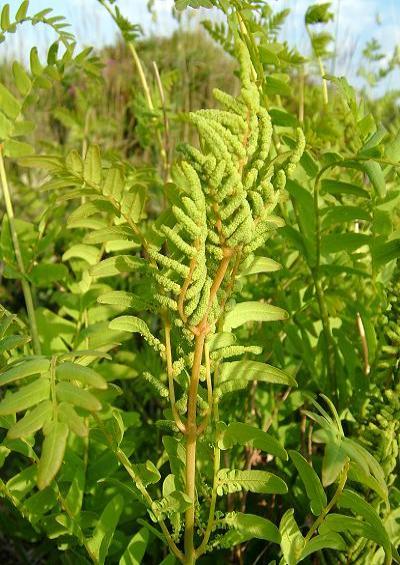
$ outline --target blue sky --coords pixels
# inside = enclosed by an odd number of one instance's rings
[[[361,84],[355,73],[360,60],[362,47],[368,39],[375,38],[380,42],[389,59],[395,45],[400,45],[400,0],[333,0],[332,7],[338,15],[338,56],[337,73],[346,75],[353,83]],[[102,6],[95,0],[30,0],[30,13],[52,6],[55,13],[65,15],[70,23],[73,31],[81,43],[98,46],[112,42],[116,32],[115,26]],[[121,10],[132,21],[142,25],[146,33],[167,34],[177,26],[171,14],[173,0],[154,0],[155,11],[157,12],[157,20],[153,21],[147,9],[147,0],[117,0]],[[305,10],[312,0],[271,0],[271,4],[275,9],[291,8],[291,13],[283,30],[283,35],[291,45],[296,45],[301,52],[307,52],[309,47],[303,24]],[[52,40],[52,35],[40,25],[34,28],[26,25],[10,40],[0,46],[0,57],[12,53],[23,57],[34,43],[45,46]],[[385,88],[400,88],[400,72],[396,71],[385,83]],[[17,9],[21,1],[10,0],[12,12]],[[195,19],[208,14],[206,10],[201,14],[197,11],[191,11]],[[381,23],[377,25],[377,14]]]

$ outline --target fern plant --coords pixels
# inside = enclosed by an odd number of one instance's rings
[[[325,395],[321,404],[306,389],[320,392],[322,384],[342,403],[347,399],[344,372],[339,354],[344,348],[333,328],[325,281],[329,269],[322,231],[331,229],[340,211],[350,212],[342,202],[333,205],[324,194],[342,181],[323,177],[334,169],[367,176],[376,194],[374,203],[390,206],[380,165],[396,166],[396,149],[393,158],[382,159],[382,137],[345,81],[333,79],[342,90],[354,139],[347,153],[323,152],[308,123],[303,127],[285,108],[272,107],[271,98],[288,95],[288,68],[303,61],[283,44],[270,51],[285,13],[274,16],[259,2],[193,2],[177,2],[177,7],[219,7],[227,17],[227,27],[220,27],[217,39],[239,60],[240,94],[236,97],[219,90],[213,92],[220,109],[205,109],[182,116],[198,136],[196,145],[180,144],[171,170],[165,146],[167,122],[147,116],[149,127],[153,128],[162,166],[134,166],[106,148],[87,143],[89,131],[69,142],[83,147],[21,157],[19,166],[46,172],[42,190],[50,195],[41,223],[26,230],[15,221],[9,205],[2,230],[2,257],[12,278],[23,280],[28,326],[3,308],[0,323],[2,353],[0,383],[6,392],[0,403],[0,423],[6,434],[0,447],[1,463],[6,465],[0,493],[37,529],[69,551],[95,563],[140,561],[150,545],[155,558],[192,564],[212,552],[211,559],[224,560],[233,546],[240,561],[244,545],[251,540],[288,565],[303,561],[316,552],[343,560],[363,554],[388,564],[399,558],[388,524],[393,518],[393,452],[389,459],[371,445],[349,436],[343,416]],[[104,2],[131,48],[149,110],[154,110],[152,92],[134,43],[137,29]],[[61,240],[63,264],[50,262],[46,245],[53,235],[46,221],[54,215],[56,204],[66,218]],[[374,254],[373,275],[396,255],[392,245],[375,227],[371,242]],[[6,118],[20,122],[23,105],[6,89]],[[73,60],[71,44],[67,63],[88,64],[89,77],[98,66],[96,60],[87,61],[88,51]],[[2,168],[3,195],[11,201],[6,163]],[[281,244],[285,269],[269,256]],[[304,451],[303,421],[314,422],[318,429],[308,426],[308,449]],[[45,285],[57,284],[48,302],[39,291]],[[325,224],[321,219],[321,201],[331,204]],[[35,238],[43,243],[44,262],[32,242]],[[260,510],[252,493],[260,495],[269,513]],[[305,254],[293,259],[293,239]],[[311,301],[315,326],[304,316]],[[305,340],[293,351],[297,329]],[[23,75],[27,83],[35,74],[37,65]],[[51,62],[62,72],[66,61]],[[304,293],[298,279],[310,281]],[[260,33],[263,21],[268,21],[267,32]],[[332,232],[330,242],[336,237],[350,234]],[[287,300],[288,283],[294,299]],[[266,74],[272,67],[282,73]],[[163,548],[150,540],[161,539]]]

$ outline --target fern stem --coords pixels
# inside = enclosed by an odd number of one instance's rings
[[[172,412],[174,420],[179,430],[184,434],[186,433],[186,428],[180,417],[178,412],[176,408],[176,404],[174,384],[173,373],[172,355],[171,340],[171,328],[169,319],[166,316],[165,325],[165,340],[166,354],[167,370],[169,389],[169,396],[171,407]]]
[[[220,468],[220,450],[218,446],[218,433],[216,432],[214,451],[213,478],[213,482],[211,499],[207,524],[203,539],[196,551],[196,557],[198,557],[205,553],[207,546],[214,524],[215,511],[217,498],[217,482],[218,472]],[[212,410],[215,424],[219,421],[218,402],[212,402]],[[208,344],[205,342],[205,348],[206,364],[209,359],[209,351]],[[216,384],[218,371],[217,368],[214,372],[214,387]]]
[[[208,318],[210,310],[227,271],[233,250],[227,249],[224,257],[220,263],[212,284],[207,308],[203,318],[199,324],[194,328],[195,338],[194,356],[188,396],[187,421],[186,430],[187,434],[186,449],[186,493],[192,501],[192,505],[187,509],[185,517],[185,532],[184,536],[185,562],[188,565],[193,565],[196,560],[196,556],[194,544],[195,506],[195,486],[196,464],[196,450],[198,430],[196,421],[197,411],[197,393],[199,381],[201,364],[204,350],[206,336],[209,330],[208,323]]]
[[[13,207],[6,173],[4,164],[3,153],[3,147],[0,143],[0,175],[1,183],[11,235],[15,255],[19,271],[22,277],[21,284],[31,331],[33,347],[36,355],[41,355],[41,349],[33,300],[31,288],[26,278],[26,273],[17,232],[15,225],[15,219]]]
[[[201,435],[207,428],[210,417],[212,412],[213,396],[213,392],[211,378],[210,358],[209,349],[207,342],[205,342],[204,349],[206,376],[207,391],[208,407],[206,415],[201,423],[198,428],[198,435]]]
[[[195,337],[195,344],[194,357],[188,397],[187,423],[186,462],[186,493],[192,502],[191,506],[187,509],[185,519],[185,534],[184,538],[185,556],[185,564],[190,565],[195,564],[194,535],[195,509],[195,482],[196,460],[197,424],[196,425],[197,397],[197,392],[199,380],[201,364],[206,333],[204,329]]]

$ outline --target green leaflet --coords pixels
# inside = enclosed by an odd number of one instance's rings
[[[321,534],[316,536],[306,543],[302,552],[301,553],[299,561],[303,560],[311,554],[326,548],[338,550],[346,550],[346,545],[342,537],[338,534],[334,532],[329,532],[331,533]]]
[[[36,405],[49,398],[50,390],[50,381],[45,378],[39,378],[30,384],[22,387],[15,393],[7,394],[5,398],[0,403],[0,416],[14,414]]]
[[[34,488],[36,486],[37,474],[37,464],[32,465],[27,467],[23,470],[15,475],[7,481],[6,486],[9,492],[19,501],[26,497]]]
[[[341,495],[337,503],[339,508],[344,508],[349,509],[356,515],[361,515],[373,529],[375,533],[375,539],[377,539],[379,544],[383,547],[387,556],[391,558],[391,544],[389,536],[381,519],[376,510],[357,493],[349,489],[345,489]]]
[[[323,179],[321,182],[321,191],[330,193],[328,194],[338,195],[345,194],[352,195],[368,199],[369,197],[369,193],[360,186],[345,182],[334,179]]]
[[[87,386],[103,390],[107,388],[107,383],[104,378],[95,371],[89,367],[70,362],[64,362],[64,363],[56,367],[56,379],[70,381],[76,380]]]
[[[91,551],[99,564],[100,565],[104,564],[106,557],[124,506],[124,501],[122,495],[115,495],[108,503],[104,509],[97,523],[93,534],[88,543]]]
[[[0,106],[5,115],[12,119],[16,119],[20,112],[20,103],[6,87],[2,84],[0,84]]]
[[[325,535],[332,532],[349,532],[358,537],[364,537],[375,542],[379,545],[381,545],[381,538],[372,525],[366,522],[350,516],[335,513],[331,513],[325,518],[324,522],[319,529],[321,535]]]
[[[91,184],[98,185],[101,183],[102,173],[102,167],[101,160],[100,151],[98,146],[93,145],[88,148],[85,158],[83,170],[83,174],[84,180]]]
[[[31,89],[32,83],[27,73],[22,65],[18,62],[14,62],[12,67],[14,79],[16,84],[17,88],[21,95],[26,96]]]
[[[98,278],[114,276],[123,273],[133,272],[138,269],[145,267],[146,263],[143,259],[126,255],[118,255],[120,256],[111,257],[103,260],[93,266],[90,270],[91,275]]]
[[[66,402],[85,409],[89,411],[97,411],[101,410],[102,406],[99,400],[92,394],[88,391],[77,387],[68,382],[61,382],[56,385],[56,392],[58,400]]]
[[[145,463],[133,464],[132,467],[144,485],[145,486],[159,482],[161,476],[157,468],[149,459]]]
[[[32,338],[19,335],[9,335],[0,339],[0,354],[5,353],[3,352],[9,351],[15,348],[23,346],[31,340]],[[0,379],[3,377],[0,375]]]
[[[340,439],[335,442],[333,438],[326,443],[322,467],[322,483],[325,487],[335,482],[348,459],[348,457],[342,447]]]
[[[55,282],[60,281],[65,281],[68,275],[68,270],[66,266],[62,264],[42,263],[35,266],[32,270],[30,276],[34,284],[39,287],[45,287]]]
[[[149,530],[143,527],[132,537],[129,543],[119,562],[119,565],[140,565],[144,556],[149,540]]]
[[[76,244],[69,248],[64,254],[62,258],[64,262],[65,261],[76,258],[81,259],[85,261],[90,265],[94,266],[98,262],[99,254],[99,249],[93,246],[82,244]]]
[[[39,489],[42,490],[48,486],[49,486],[61,466],[63,460],[66,443],[68,436],[68,428],[67,424],[60,422],[53,422],[48,428],[45,438],[43,442],[40,460],[38,466],[37,484]]]
[[[212,335],[209,340],[209,346],[210,352],[216,351],[216,350],[233,345],[236,342],[235,337],[232,333],[228,332],[219,332]]]
[[[145,300],[141,297],[125,291],[111,291],[103,294],[98,297],[97,301],[102,304],[115,305],[124,308],[132,308],[136,310],[145,310],[148,305]]]
[[[228,449],[237,444],[245,445],[250,442],[254,449],[259,449],[276,456],[286,461],[288,457],[286,451],[274,437],[267,433],[259,429],[248,424],[237,422],[233,422],[228,425],[224,431],[222,436],[219,440],[218,444],[221,449]]]
[[[281,539],[280,532],[276,526],[269,520],[257,515],[251,514],[246,514],[239,512],[235,512],[226,516],[226,522],[232,529],[227,532],[222,538],[220,544],[224,547],[229,548],[255,538],[280,544]]]
[[[158,517],[163,517],[169,515],[173,513],[183,513],[191,506],[192,502],[190,498],[183,492],[179,491],[173,491],[159,500],[154,501],[153,504],[152,509]]]
[[[247,322],[259,321],[264,322],[284,320],[288,318],[288,313],[284,310],[278,307],[269,304],[257,302],[243,302],[238,304],[226,314],[223,329],[224,332],[228,332],[238,327]]]
[[[264,471],[253,470],[245,471],[238,470],[220,469],[217,479],[217,494],[221,496],[228,493],[239,492],[244,489],[251,492],[272,494],[285,494],[287,491],[287,487],[284,481],[275,475],[271,473]]]
[[[124,190],[125,182],[122,172],[118,169],[112,169],[109,169],[105,177],[104,183],[102,189],[103,194],[107,195],[111,195],[115,200],[119,200]]]
[[[365,245],[370,244],[371,238],[369,235],[360,233],[343,233],[339,234],[332,234],[322,237],[321,244],[321,252],[324,254],[329,254],[341,251],[353,252]]]
[[[69,450],[67,453],[66,464],[72,463],[73,467],[73,478],[67,494],[65,498],[65,502],[70,512],[73,516],[77,516],[81,513],[85,490],[86,470],[85,463],[83,459],[77,456]]]
[[[311,510],[315,516],[319,516],[327,504],[327,497],[318,476],[313,468],[300,453],[292,450],[288,452],[305,486],[308,498],[310,499],[310,504]]]
[[[122,316],[117,318],[116,318],[110,322],[109,327],[110,329],[124,331],[132,333],[140,333],[146,340],[146,341],[156,349],[160,351],[164,351],[165,347],[150,331],[147,325],[144,321],[139,318],[132,316]]]
[[[360,483],[364,485],[368,488],[375,491],[380,497],[388,503],[388,490],[385,482],[379,481],[369,474],[367,474],[359,464],[353,461],[352,461],[349,468],[348,475],[348,480]]]
[[[283,267],[280,264],[272,259],[265,257],[258,257],[258,256],[245,263],[244,268],[242,268],[240,272],[240,276],[247,276],[262,273],[274,272],[279,270]]]
[[[220,377],[221,383],[215,388],[214,392],[215,398],[219,398],[227,393],[245,388],[249,381],[256,380],[290,386],[297,386],[295,380],[290,375],[279,369],[263,363],[254,361],[248,361],[234,361],[221,364]]]
[[[45,400],[37,406],[28,414],[27,414],[9,429],[7,436],[9,439],[13,439],[30,436],[31,435],[43,427],[50,419],[52,412],[52,404],[49,400]]]
[[[58,406],[58,416],[59,420],[68,424],[70,431],[81,437],[87,437],[89,432],[85,419],[78,415],[73,406],[66,402],[61,402]]]
[[[0,376],[0,386],[14,382],[18,380],[35,374],[39,374],[47,372],[50,366],[50,362],[46,359],[39,359],[41,358],[25,361],[13,366],[4,372]]]
[[[287,565],[295,565],[298,563],[304,547],[304,539],[301,533],[294,517],[294,510],[289,508],[282,517],[279,528],[281,536],[281,547],[284,559]]]

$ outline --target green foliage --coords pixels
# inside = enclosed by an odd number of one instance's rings
[[[0,494],[5,503],[0,516],[7,537],[28,542],[48,538],[48,562],[147,563],[244,562],[355,562],[362,564],[399,562],[399,335],[399,117],[391,103],[366,100],[343,78],[324,73],[334,39],[320,27],[333,19],[330,3],[310,5],[304,17],[313,52],[308,60],[279,39],[287,14],[257,0],[176,0],[175,9],[214,8],[223,18],[202,25],[230,57],[198,36],[179,32],[167,44],[140,40],[141,30],[125,18],[113,1],[99,0],[121,32],[125,45],[110,53],[116,59],[131,55],[135,75],[119,66],[115,79],[107,62],[100,76],[100,62],[87,48],[77,55],[75,41],[64,20],[45,10],[32,16],[25,1],[13,16],[7,4],[2,8],[0,41],[24,23],[48,25],[58,36],[43,61],[34,47],[27,67],[15,61],[0,84],[0,184],[5,205],[0,241],[2,267],[0,321]],[[212,95],[199,95],[213,55],[225,71]],[[364,53],[368,61],[380,62],[379,47],[371,41]],[[194,37],[205,52],[200,66],[192,62]],[[320,74],[322,90],[313,78]],[[164,64],[169,51],[175,59]],[[48,118],[40,125],[43,108]]]

